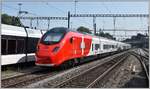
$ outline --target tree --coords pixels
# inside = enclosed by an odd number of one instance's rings
[[[19,18],[14,16],[10,16],[6,14],[2,14],[1,19],[3,24],[5,24],[17,26],[22,26],[22,24]]]
[[[148,37],[149,39],[149,37],[143,34],[139,33],[137,35],[133,36],[129,39],[129,38],[122,41],[123,42],[129,43],[134,47],[144,47],[149,48],[149,42],[148,44],[149,40]]]
[[[106,38],[115,40],[115,38],[111,35],[108,33],[101,32],[98,34],[97,32],[96,35],[97,36],[105,37]],[[82,33],[87,33],[91,34],[91,31],[87,28],[82,26],[80,27],[76,30]]]
[[[11,17],[6,14],[2,14],[2,15],[1,19],[3,24],[6,24],[11,25],[11,21],[12,21]]]
[[[106,38],[115,40],[117,39],[108,33],[105,33]]]
[[[99,33],[95,34],[98,36],[105,37],[106,38],[115,40],[115,38],[111,35],[108,33],[101,32],[98,34]]]
[[[80,27],[76,30],[82,33],[87,33],[91,34],[91,31],[87,28],[82,26]]]

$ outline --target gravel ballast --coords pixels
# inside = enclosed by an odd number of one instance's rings
[[[87,69],[88,69],[98,64],[102,64],[107,61],[114,58],[115,57],[121,54],[125,54],[124,53],[123,51],[122,53],[114,55],[112,58],[112,56],[98,60],[88,63],[85,64],[80,66],[75,67],[69,70],[65,71],[62,73],[58,74],[54,76],[43,80],[36,83],[30,84],[32,85],[27,86],[27,88],[47,88],[52,87],[59,83],[60,83],[65,80],[74,76],[86,70]]]
[[[118,70],[118,71],[115,72],[115,74],[112,74],[112,77],[108,79],[107,83],[102,87],[107,88],[144,88],[148,87],[146,77],[144,74],[144,72],[140,63],[138,59],[132,55],[130,55],[130,56],[123,64]]]

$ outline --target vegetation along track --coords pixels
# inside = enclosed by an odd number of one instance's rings
[[[112,60],[105,63],[101,65],[97,65],[77,75],[68,79],[66,81],[60,82],[62,83],[55,85],[57,86],[53,86],[53,87],[58,88],[80,88],[91,87],[95,86],[96,82],[99,80],[100,80],[106,75],[114,68],[121,63],[129,56],[128,53],[126,53],[122,55],[117,57]]]
[[[17,88],[22,87],[27,85],[41,80],[49,77],[56,74],[57,73],[61,71],[55,71],[52,69],[42,69],[34,72],[28,73],[26,73],[26,74],[13,77],[4,79],[1,81],[1,87],[4,88]]]

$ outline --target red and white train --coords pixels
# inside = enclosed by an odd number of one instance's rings
[[[36,65],[41,66],[59,66],[68,61],[72,61],[76,63],[77,63],[83,60],[86,60],[87,57],[89,57],[106,53],[118,51],[116,50],[123,50],[131,48],[131,45],[113,40],[108,39],[101,37],[94,36],[87,34],[83,34],[75,31],[71,31],[70,29],[62,27],[57,27],[48,31],[43,35],[39,41],[37,46],[36,57]]]

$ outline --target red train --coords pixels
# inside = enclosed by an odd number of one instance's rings
[[[45,33],[39,41],[37,46],[36,57],[36,65],[41,66],[58,66],[68,61],[70,61],[73,63],[77,63],[84,59],[85,61],[84,57],[88,57],[92,56],[109,52],[116,51],[119,49],[129,49],[131,46],[128,44],[108,39],[102,37],[98,37],[86,34],[83,34],[75,31],[71,31],[70,29],[62,27],[55,27],[57,28],[53,28]]]

